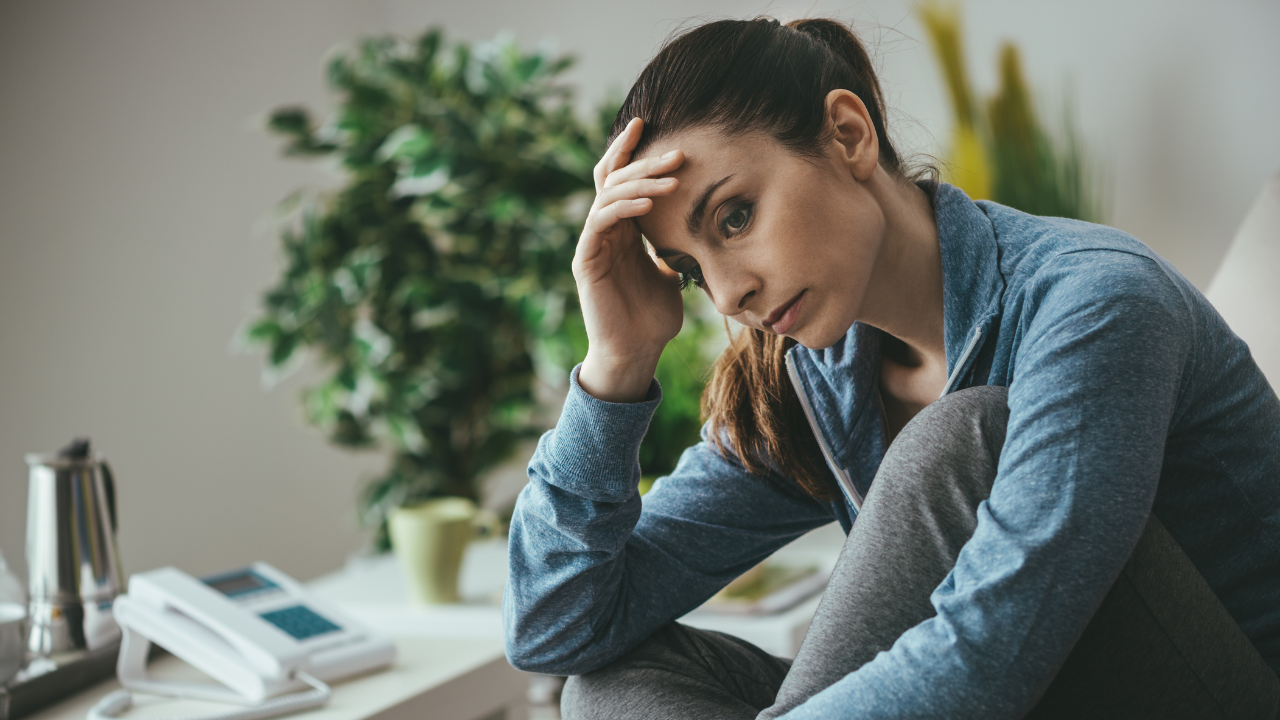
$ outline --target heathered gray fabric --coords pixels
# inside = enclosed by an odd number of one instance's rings
[[[857,520],[843,549],[824,598],[795,661],[800,671],[790,674],[782,686],[775,706],[760,715],[761,720],[775,719],[873,659],[881,651],[889,649],[905,631],[936,614],[929,597],[948,576],[963,545],[971,538],[977,523],[976,506],[989,496],[1008,422],[1007,389],[987,385],[953,393],[929,405],[908,424],[890,446]]]
[[[988,496],[997,470],[1008,414],[1004,388],[978,387],[952,394],[928,407],[909,424],[889,448],[794,665],[734,637],[670,624],[615,663],[568,682],[563,699],[564,718],[696,720],[773,719],[801,705],[814,717],[844,717],[840,707],[813,708],[827,696],[812,697],[892,646],[903,632],[935,614],[929,596],[948,579],[957,556],[977,525],[977,508]],[[1163,526],[1151,516],[1130,559],[1047,690],[1026,718],[1045,720],[1062,718],[1117,719],[1243,718],[1273,720],[1280,709],[1280,682]],[[939,718],[947,715],[946,708],[931,708]]]
[[[562,720],[751,720],[772,702],[792,662],[771,655],[748,642],[732,636],[671,623],[617,661],[585,676],[569,678],[563,690],[561,708]]]

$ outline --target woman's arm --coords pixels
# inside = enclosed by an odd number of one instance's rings
[[[513,516],[509,545],[510,573],[503,604],[507,656],[518,669],[557,674],[582,674],[616,659],[667,623],[692,610],[741,573],[804,532],[832,520],[830,509],[798,492],[750,474],[703,442],[685,451],[674,473],[658,481],[642,503],[637,488],[639,478],[638,449],[661,392],[655,380],[644,402],[626,404],[602,402],[581,390],[574,371],[572,387],[557,427],[543,436],[529,468],[530,484],[522,491]]]
[[[1166,439],[1183,383],[1191,370],[1196,328],[1183,293],[1154,260],[1122,252],[1093,251],[1064,255],[1045,263],[1030,282],[1024,302],[1009,397],[1010,422],[991,497],[979,506],[977,530],[961,551],[955,569],[931,596],[937,615],[907,631],[892,648],[785,716],[789,720],[825,717],[894,718],[1021,718],[1047,686],[1126,561],[1148,517],[1160,477]]]

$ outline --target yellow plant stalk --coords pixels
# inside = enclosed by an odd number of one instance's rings
[[[956,125],[953,131],[952,144],[946,166],[946,180],[962,190],[972,199],[991,199],[991,167],[986,150],[973,125]]]
[[[945,162],[945,179],[961,189],[973,199],[989,199],[991,195],[991,167],[984,145],[979,136],[977,109],[964,60],[960,26],[960,11],[958,3],[944,3],[937,0],[929,0],[919,5],[919,16],[927,32],[944,77],[953,109],[955,123],[949,155]]]

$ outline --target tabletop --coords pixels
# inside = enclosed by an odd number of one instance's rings
[[[522,673],[511,668],[503,655],[500,641],[482,638],[436,638],[396,636],[397,658],[390,668],[333,683],[331,701],[324,707],[305,712],[306,720],[410,720],[487,720],[495,716],[520,720],[527,680]],[[125,720],[156,720],[203,715],[228,710],[226,705],[137,694],[137,705],[122,715]],[[29,720],[83,720],[94,703],[121,686],[113,678],[29,717]],[[153,662],[148,671],[157,678],[173,681],[213,681],[172,655]]]

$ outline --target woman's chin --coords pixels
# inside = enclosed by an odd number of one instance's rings
[[[827,349],[843,340],[849,328],[837,333],[835,329],[827,328],[819,329],[806,327],[798,328],[796,333],[788,336],[807,349],[818,351]]]

